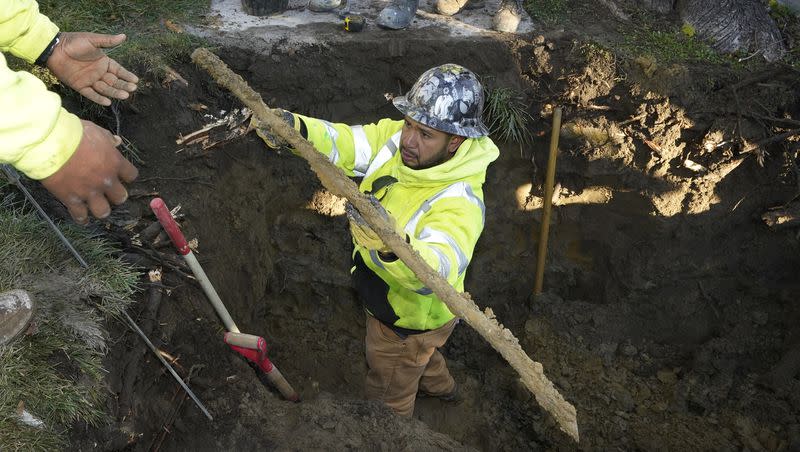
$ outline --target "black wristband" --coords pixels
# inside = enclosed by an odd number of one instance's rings
[[[399,259],[397,255],[394,252],[390,251],[385,253],[383,252],[378,251],[379,258],[384,262],[390,263],[393,262],[397,261]],[[405,241],[410,244],[410,238],[407,233],[406,235],[405,233]]]
[[[36,65],[44,67],[48,59],[52,54],[57,46],[60,42],[60,37],[61,33],[59,31],[45,49],[35,61]]]
[[[391,251],[386,253],[385,253],[378,251],[378,254],[381,261],[389,263],[394,262],[398,260],[398,256],[392,252]]]

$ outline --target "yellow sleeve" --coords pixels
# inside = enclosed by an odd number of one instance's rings
[[[48,91],[43,83],[37,77],[25,72],[14,72],[8,68],[4,57],[0,53],[0,163],[9,163],[33,179],[43,179],[55,173],[73,154],[82,138],[83,128],[79,118],[63,109],[58,95]]]
[[[341,123],[333,123],[323,120],[293,113],[298,118],[306,125],[307,139],[321,153],[328,157],[331,162],[345,172],[349,177],[358,176],[363,177],[366,170],[381,148],[402,126],[402,121],[383,119],[376,124],[358,125],[352,126]]]
[[[45,49],[59,31],[58,27],[45,16],[39,13],[38,4],[33,0],[0,0],[0,51],[9,52],[29,62],[34,62]]]

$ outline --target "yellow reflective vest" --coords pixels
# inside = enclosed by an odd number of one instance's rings
[[[60,97],[56,94],[48,91],[43,83],[33,75],[25,72],[14,72],[8,68],[5,58],[0,53],[0,163],[9,163],[33,179],[43,179],[57,171],[71,157],[81,140],[83,127],[79,119],[62,108]],[[37,3],[32,0],[1,0],[0,5],[0,51],[9,52],[29,62],[35,61],[53,39],[59,30],[47,17],[39,13]]]
[[[362,192],[373,192],[387,211],[403,226],[411,245],[423,259],[458,291],[463,291],[466,271],[485,222],[485,209],[482,189],[488,165],[499,157],[498,147],[487,137],[465,140],[450,160],[431,168],[415,170],[404,165],[399,150],[403,121],[384,119],[374,124],[351,126],[297,115],[305,124],[309,141],[332,162],[350,176],[363,178],[359,187]],[[385,323],[401,330],[423,331],[439,328],[454,317],[444,303],[417,279],[415,274],[400,260],[384,261],[375,250],[369,250],[356,244],[354,253],[356,285],[369,313]]]

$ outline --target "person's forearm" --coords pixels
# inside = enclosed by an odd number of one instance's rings
[[[31,178],[40,179],[47,177],[57,171],[70,157],[77,147],[82,135],[82,127],[78,118],[64,110],[61,106],[60,98],[54,93],[48,91],[42,82],[31,74],[11,71],[6,65],[4,57],[0,56],[0,124],[0,162],[11,164]]]
[[[34,62],[50,43],[59,30],[57,26],[45,16],[39,12],[37,3],[32,0],[1,0],[0,5],[0,51],[9,52],[29,62]]]

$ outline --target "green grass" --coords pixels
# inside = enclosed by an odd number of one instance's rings
[[[102,383],[105,373],[102,367],[102,358],[106,349],[106,339],[102,330],[102,319],[119,314],[128,304],[135,289],[136,275],[113,255],[114,249],[107,243],[76,226],[62,226],[62,230],[89,265],[90,269],[82,269],[46,224],[19,201],[12,201],[13,188],[0,182],[0,291],[16,288],[27,290],[35,300],[34,328],[10,344],[0,347],[0,450],[58,450],[66,447],[66,431],[77,419],[94,426],[104,420],[103,401],[107,394]],[[20,401],[32,415],[46,423],[43,429],[28,427],[17,421],[16,414]]]
[[[686,29],[666,30],[655,30],[648,27],[629,28],[621,45],[621,50],[632,57],[646,55],[653,57],[661,64],[678,62],[703,61],[719,64],[732,61],[729,57],[719,54],[706,43],[694,36],[690,36]]]
[[[527,111],[526,106],[523,102],[524,96],[520,93],[510,88],[499,87],[487,91],[487,98],[484,113],[486,122],[491,134],[503,141],[515,142],[521,145],[530,143],[532,137],[530,127],[531,118]]]
[[[168,29],[164,24],[167,20],[173,23],[196,23],[201,13],[209,8],[210,0],[88,0],[67,2],[54,0],[40,0],[40,12],[45,14],[64,31],[79,31],[114,34],[125,33],[128,38],[124,44],[108,51],[109,55],[131,69],[159,74],[163,65],[170,64],[202,43],[200,38],[190,36],[186,33],[177,33]],[[11,57],[8,65],[16,70],[27,70],[42,78],[48,86],[58,82],[46,71]]]
[[[532,18],[547,24],[553,24],[562,22],[568,15],[567,0],[527,0],[523,3],[525,9]]]
[[[63,31],[85,31],[103,33],[113,33],[126,32],[132,34],[148,33],[159,27],[162,20],[183,21],[194,18],[210,4],[210,0],[90,0],[70,1],[66,2],[61,0],[39,0],[40,10],[60,26]]]
[[[786,55],[783,60],[786,63],[796,69],[800,69],[800,17],[796,15],[786,6],[781,4],[774,0],[770,0],[769,4],[771,17],[773,18],[784,36],[788,38],[789,47]]]

